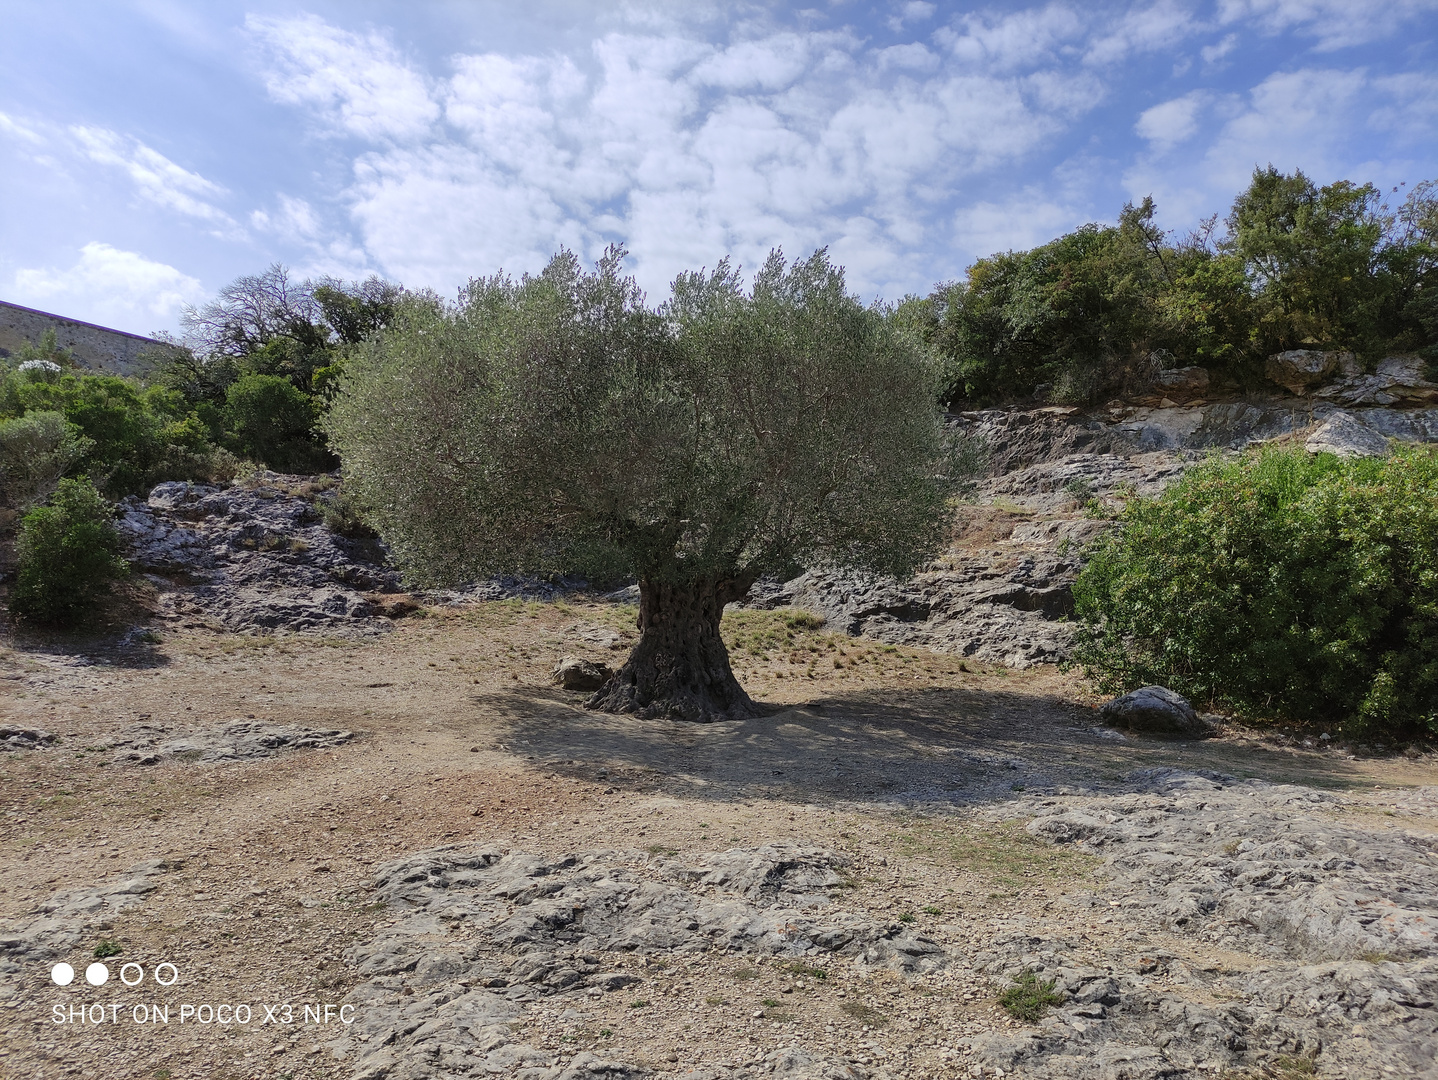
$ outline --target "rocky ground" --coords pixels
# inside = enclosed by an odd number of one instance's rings
[[[218,486],[173,482],[158,485],[144,501],[130,497],[121,504],[120,528],[135,568],[160,590],[157,616],[168,624],[257,633],[272,632],[370,634],[387,632],[391,625],[384,616],[397,610],[390,597],[400,591],[399,576],[387,563],[383,549],[374,539],[349,539],[323,524],[320,500],[324,486],[306,478],[264,473],[230,485]]]
[[[1269,1076],[1432,1076],[1438,867],[1438,769],[1431,758],[1232,729],[1200,743],[1129,736],[1104,728],[1083,689],[1045,665],[1017,672],[934,651],[855,639],[763,610],[734,611],[725,628],[741,679],[775,711],[755,721],[695,726],[593,714],[548,679],[561,655],[609,659],[632,638],[632,608],[573,599],[430,606],[383,635],[258,637],[183,628],[114,648],[6,650],[1,726],[34,735],[0,759],[0,1027],[0,1076],[47,1077],[652,1077]],[[1036,1022],[1012,1018],[998,999],[1026,971],[1054,987]],[[48,969],[62,960],[82,973],[101,944],[114,943],[107,984],[55,986]],[[145,970],[137,987],[118,981],[125,962]]]
[[[980,485],[973,504],[960,510],[958,531],[951,549],[926,571],[904,583],[818,569],[788,582],[756,585],[750,604],[761,607],[793,605],[813,611],[847,632],[890,643],[915,645],[1016,668],[1063,660],[1071,648],[1072,585],[1081,566],[1084,547],[1112,526],[1110,515],[1128,495],[1153,496],[1180,477],[1188,465],[1209,453],[1237,451],[1260,442],[1300,439],[1308,448],[1350,454],[1387,453],[1389,440],[1438,441],[1438,408],[1400,410],[1381,406],[1340,408],[1327,399],[1149,406],[1119,405],[1086,416],[1071,407],[963,413],[958,422],[992,446],[991,473]]]
[[[1438,439],[1438,390],[1401,365],[1367,375],[1328,354],[1296,354],[1278,374],[1300,397],[1210,404],[1176,372],[1164,399],[1083,413],[1064,408],[970,413],[956,419],[994,447],[991,474],[959,517],[951,550],[911,582],[888,582],[823,571],[762,585],[724,621],[737,676],[771,711],[761,719],[698,727],[590,713],[549,677],[562,656],[613,664],[635,640],[631,589],[596,598],[579,582],[492,581],[433,596],[407,593],[375,540],[334,532],[333,480],[260,474],[228,487],[170,484],[124,506],[123,526],[156,617],[117,638],[89,641],[13,640],[0,657],[0,1077],[391,1078],[513,1076],[536,1080],[1029,1077],[1438,1077],[1438,761],[1416,750],[1342,744],[1320,732],[1249,732],[1230,726],[1201,741],[1135,736],[1106,728],[1085,688],[1050,665],[1067,653],[1072,579],[1122,496],[1158,493],[1200,455],[1279,438],[1347,453],[1384,453],[1388,438]],[[100,955],[112,977],[93,987],[83,973]],[[60,961],[81,973],[64,987],[49,976]]]
[[[1438,441],[1438,408],[1395,408],[1373,400],[1429,405],[1438,392],[1410,371],[1412,401],[1396,398],[1396,375],[1352,376],[1302,398],[1215,403],[1118,404],[1086,415],[1068,407],[964,413],[954,421],[991,447],[989,471],[971,503],[960,511],[952,548],[922,573],[905,583],[820,569],[786,582],[760,582],[747,603],[756,608],[795,606],[815,612],[846,633],[892,644],[914,645],[1016,668],[1064,660],[1071,646],[1072,589],[1085,546],[1111,526],[1110,517],[1126,495],[1156,495],[1205,453],[1233,451],[1263,441],[1302,439],[1311,449],[1366,454],[1387,452],[1388,440]],[[146,500],[126,500],[121,521],[134,563],[157,593],[158,616],[166,625],[265,634],[278,632],[353,637],[387,633],[420,603],[458,604],[509,598],[548,600],[586,591],[585,581],[494,580],[420,598],[407,593],[376,539],[341,535],[324,524],[335,493],[334,480],[260,473],[224,487],[175,483],[160,484]]]

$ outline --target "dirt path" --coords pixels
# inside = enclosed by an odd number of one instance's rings
[[[776,845],[820,847],[847,861],[832,904],[984,961],[920,972],[834,963],[807,975],[764,955],[679,953],[665,961],[640,951],[614,962],[640,982],[566,997],[510,995],[523,1014],[504,1022],[524,1046],[501,1071],[557,1076],[598,1056],[644,1070],[718,1076],[784,1073],[779,1056],[796,1044],[857,1075],[949,1076],[996,1068],[975,1040],[1023,1029],[994,1004],[1011,963],[992,944],[1018,935],[1069,940],[1068,969],[1162,955],[1193,971],[1251,969],[1262,950],[1212,944],[1121,913],[1073,906],[1105,888],[1099,851],[1037,840],[1001,810],[1012,800],[1130,792],[1134,770],[1206,770],[1341,793],[1343,803],[1314,812],[1434,836],[1435,814],[1402,796],[1438,781],[1433,759],[1355,757],[1235,736],[1196,744],[1120,738],[1097,728],[1092,705],[1073,680],[1050,669],[974,671],[957,658],[828,635],[770,612],[744,612],[727,624],[742,682],[776,712],[757,721],[697,727],[592,714],[547,679],[560,654],[615,657],[592,643],[607,628],[632,636],[631,615],[611,605],[498,603],[438,611],[367,641],[250,638],[191,631],[93,656],[31,648],[0,651],[0,723],[56,733],[56,745],[0,757],[0,1074],[7,1077],[339,1077],[360,1074],[369,1048],[337,1012],[353,992],[414,996],[416,985],[378,982],[345,960],[408,917],[373,890],[376,868],[424,850],[452,844],[551,858],[607,851],[639,878],[702,853]],[[352,742],[230,761],[177,751],[148,766],[124,762],[125,742],[163,746],[241,721],[356,734]],[[62,958],[81,971],[104,940],[121,949],[107,964],[140,963],[149,977],[140,987],[52,984],[49,965]],[[178,1022],[182,1006],[249,1004],[252,1023]],[[135,1005],[171,1005],[170,1023],[134,1023]],[[434,1058],[421,1070],[402,1056],[387,1075],[446,1075]],[[154,965],[175,964],[174,986],[154,986]],[[265,1022],[265,1007],[289,1006],[295,1023]],[[136,880],[132,892],[94,890]]]

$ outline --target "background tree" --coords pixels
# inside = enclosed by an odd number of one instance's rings
[[[1381,297],[1380,329],[1389,332],[1394,347],[1422,352],[1430,363],[1430,378],[1438,377],[1438,181],[1425,181],[1412,188],[1397,211],[1387,221],[1387,238],[1378,256],[1385,283]]]
[[[746,293],[731,266],[679,276],[666,306],[650,311],[614,249],[588,274],[571,253],[560,253],[539,276],[476,278],[452,307],[429,295],[402,299],[390,328],[355,352],[323,424],[343,461],[347,481],[410,578],[421,584],[453,583],[502,572],[582,572],[594,579],[638,578],[640,640],[621,670],[588,704],[605,710],[701,720],[753,716],[757,708],[733,676],[718,626],[726,603],[742,599],[757,578],[824,561],[904,574],[934,550],[944,537],[946,498],[972,462],[947,445],[936,401],[941,379],[935,356],[889,311],[863,305],[845,291],[843,275],[822,252],[790,266],[774,253]]]
[[[324,471],[337,464],[312,425],[351,351],[360,341],[386,327],[402,288],[373,276],[361,282],[344,282],[333,278],[295,281],[285,267],[276,263],[262,274],[240,277],[222,289],[214,301],[183,313],[184,338],[155,351],[150,376],[156,383],[180,393],[208,428],[209,439],[281,471]],[[266,401],[280,410],[272,419],[261,414]],[[276,379],[289,382],[293,394],[277,386]],[[295,399],[298,394],[308,405],[301,409]],[[309,417],[301,428],[294,425],[303,416]]]
[[[1255,170],[1250,187],[1236,198],[1227,220],[1230,235],[1226,245],[1241,259],[1251,275],[1258,302],[1264,353],[1311,343],[1362,348],[1381,333],[1378,299],[1382,291],[1379,253],[1386,231],[1380,192],[1371,184],[1358,185],[1343,180],[1320,188],[1300,170],[1286,176],[1271,166]]]
[[[80,435],[80,451],[67,468],[71,473],[85,473],[111,497],[142,493],[161,479],[202,479],[233,472],[215,453],[204,424],[179,393],[160,387],[144,387],[135,381],[116,376],[20,368],[0,373],[0,419],[29,417],[38,413],[59,414]]]
[[[1123,207],[1117,226],[1090,224],[1031,250],[996,254],[973,263],[963,281],[940,284],[926,300],[911,299],[904,305],[907,317],[942,354],[949,370],[949,403],[985,404],[1034,397],[1074,404],[1092,403],[1107,394],[1140,391],[1155,368],[1200,365],[1213,371],[1232,389],[1265,385],[1264,360],[1272,352],[1305,347],[1350,349],[1370,364],[1391,351],[1420,351],[1438,364],[1438,197],[1432,181],[1417,185],[1394,212],[1373,185],[1339,181],[1320,187],[1300,171],[1285,175],[1272,167],[1256,169],[1249,186],[1235,200],[1226,219],[1227,234],[1216,236],[1217,215],[1177,243],[1155,225],[1152,199]]]
[[[232,429],[231,437],[237,450],[252,460],[262,461],[282,471],[303,473],[325,469],[331,465],[330,455],[321,447],[317,447],[312,434],[317,414],[314,400],[298,391],[291,382],[278,375],[246,374],[228,386],[226,397],[227,410]]]
[[[1146,198],[1140,206],[1125,205],[1117,227],[1091,224],[1029,251],[1000,253],[972,264],[965,281],[941,285],[931,297],[933,318],[927,335],[949,362],[949,400],[985,403],[1024,397],[1037,392],[1051,400],[1082,405],[1149,372],[1151,354],[1183,349],[1183,341],[1160,299],[1185,267],[1154,222],[1154,202]]]
[[[293,282],[284,265],[274,264],[261,274],[242,276],[220,289],[214,300],[200,307],[187,307],[180,318],[187,344],[203,356],[226,355],[239,358],[251,355],[282,339],[295,342],[308,351],[323,348],[328,336],[321,324],[321,309],[313,294],[314,287],[310,281]]]

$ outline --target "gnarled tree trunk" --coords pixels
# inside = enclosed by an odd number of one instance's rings
[[[751,581],[740,577],[674,583],[640,580],[639,641],[618,673],[585,703],[588,708],[615,713],[633,713],[645,718],[665,718],[703,722],[756,717],[762,712],[735,679],[719,627],[725,605],[746,596]]]

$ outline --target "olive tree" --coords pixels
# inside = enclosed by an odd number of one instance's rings
[[[563,252],[538,276],[473,279],[452,306],[429,294],[403,297],[388,328],[361,347],[347,368],[324,423],[353,490],[410,579],[419,584],[453,583],[501,572],[580,572],[595,580],[638,579],[640,639],[620,671],[587,704],[606,711],[702,720],[754,716],[758,709],[734,677],[719,629],[725,604],[743,599],[756,579],[822,563],[896,574],[909,572],[941,544],[950,492],[971,471],[972,457],[947,438],[937,400],[942,375],[935,357],[890,310],[859,303],[823,251],[790,265],[773,253],[746,292],[729,262],[676,279],[669,302],[651,310],[634,281],[621,275],[622,252],[612,248],[591,274]]]

